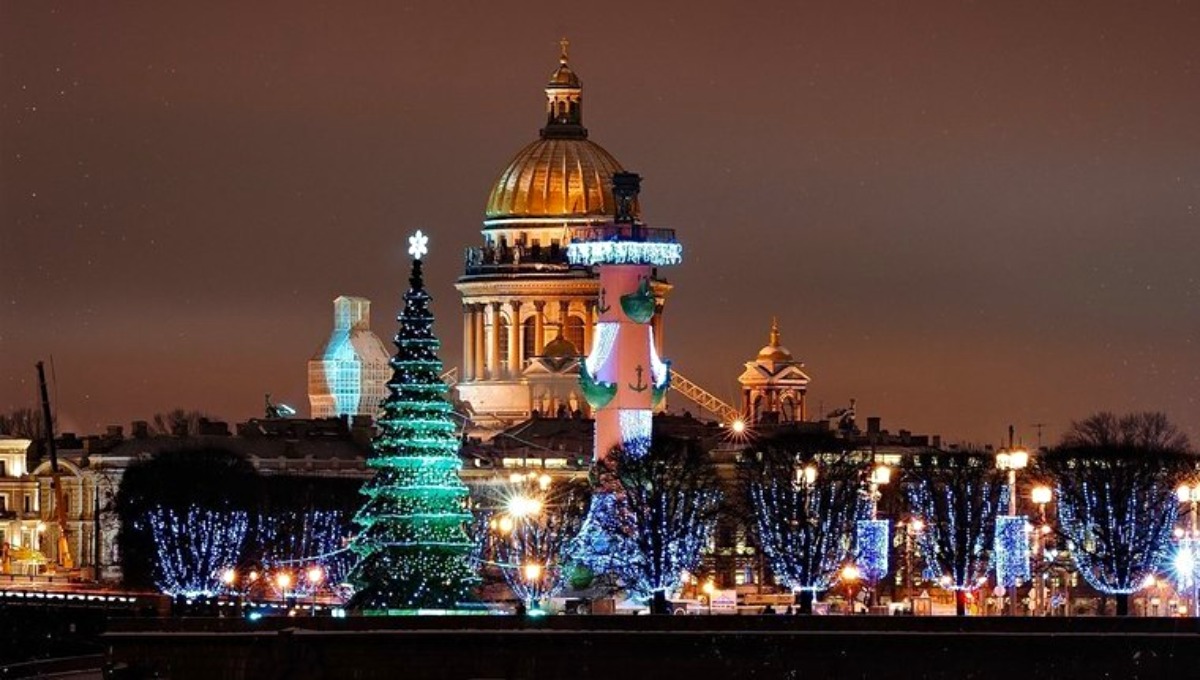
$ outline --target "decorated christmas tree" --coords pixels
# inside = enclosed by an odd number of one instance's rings
[[[421,257],[427,252],[427,238],[419,230],[409,241],[414,261],[395,343],[398,351],[390,362],[394,372],[388,384],[390,394],[383,403],[378,436],[374,439],[367,465],[377,471],[361,491],[368,499],[354,520],[361,530],[351,545],[360,560],[349,577],[356,590],[351,606],[372,613],[399,613],[421,609],[450,609],[465,600],[475,576],[467,560],[472,545],[466,532],[468,490],[459,477],[458,440],[441,376],[442,364],[437,354],[440,344],[432,330],[431,297],[423,286]]]

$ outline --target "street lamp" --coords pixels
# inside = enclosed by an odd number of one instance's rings
[[[807,486],[811,486],[814,484],[818,474],[817,468],[815,464],[810,464],[798,471],[798,478]]]
[[[276,585],[280,588],[285,605],[287,600],[287,592],[293,582],[293,577],[288,571],[281,571],[276,574],[275,579]]]
[[[996,465],[999,470],[1007,472],[1008,479],[1009,517],[1015,517],[1017,513],[1017,472],[1027,467],[1029,460],[1029,455],[1027,451],[1021,448],[1011,448],[1012,429],[1011,426],[1009,431],[1010,449],[998,452],[996,459]],[[1009,604],[1009,615],[1015,616],[1017,605],[1017,577],[1013,577],[1013,583],[1000,583],[999,585],[1011,589]],[[997,571],[998,580],[1002,575]],[[1008,580],[1005,573],[1004,580]]]
[[[315,617],[315,607],[317,598],[317,594],[319,587],[325,578],[325,571],[318,565],[313,565],[307,569],[305,576],[311,587],[311,606],[310,615]]]
[[[706,596],[707,607],[709,616],[712,616],[712,599],[716,589],[715,584],[711,578],[706,581],[702,588],[702,589]]]
[[[1180,503],[1188,506],[1190,517],[1190,530],[1182,531],[1175,562],[1176,572],[1185,572],[1179,574],[1182,585],[1190,584],[1192,588],[1192,598],[1193,616],[1200,616],[1200,556],[1200,513],[1197,508],[1200,503],[1200,481],[1191,484],[1183,483],[1177,489],[1177,497]]]
[[[541,594],[540,587],[540,583],[543,573],[543,569],[542,565],[531,562],[523,566],[522,571],[524,578],[528,584],[528,597],[529,601],[528,605],[530,610],[534,609],[537,603],[537,595]]]
[[[854,614],[854,594],[853,590],[854,586],[861,579],[861,573],[857,566],[853,564],[848,564],[842,568],[840,574],[841,580],[846,583],[847,593],[847,604],[850,614]]]
[[[1017,472],[1027,467],[1029,460],[1029,455],[1027,451],[1018,448],[1010,451],[1006,450],[1001,450],[996,457],[997,468],[1008,473],[1009,499],[1009,515],[1017,515],[1016,484]]]
[[[921,518],[913,517],[907,523],[903,522],[898,523],[898,527],[903,529],[905,537],[904,554],[905,561],[904,570],[904,594],[910,601],[911,608],[912,591],[917,582],[912,572],[913,543],[924,529],[924,522]]]
[[[1036,613],[1046,608],[1046,592],[1045,587],[1049,574],[1049,570],[1046,559],[1045,538],[1050,534],[1051,529],[1046,520],[1045,506],[1053,499],[1053,491],[1049,486],[1039,485],[1031,489],[1030,496],[1032,502],[1038,506],[1040,522],[1035,539],[1035,557],[1038,563],[1037,580],[1038,578]]]

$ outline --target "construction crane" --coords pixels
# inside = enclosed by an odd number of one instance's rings
[[[52,487],[56,519],[58,527],[58,567],[63,570],[70,570],[74,566],[67,537],[67,516],[54,435],[54,428],[43,363],[39,361],[36,365],[39,382],[45,435],[51,463]]]
[[[683,376],[673,368],[670,373],[671,381],[671,387],[682,395],[702,408],[714,414],[724,423],[733,423],[739,420],[741,416],[740,411]]]

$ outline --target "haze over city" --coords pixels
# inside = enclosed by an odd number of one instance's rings
[[[407,235],[419,228],[431,237],[426,273],[447,366],[461,363],[462,317],[454,281],[462,272],[464,247],[478,245],[485,201],[496,176],[543,123],[543,88],[564,34],[571,40],[571,63],[586,87],[589,136],[644,178],[641,212],[650,225],[674,227],[686,251],[665,311],[665,354],[689,377],[732,401],[741,364],[753,358],[777,315],[786,347],[807,364],[813,413],[858,400],[860,415],[882,415],[885,426],[941,434],[950,441],[998,442],[1011,422],[1028,444],[1042,422],[1049,442],[1073,420],[1098,410],[1161,410],[1200,442],[1200,273],[1200,67],[1195,46],[1200,14],[1193,5],[1095,3],[909,4],[695,3],[509,6],[449,1],[411,6],[320,7],[316,5],[7,3],[0,5],[0,255],[0,410],[36,406],[35,360],[54,358],[59,429],[85,433],[180,406],[234,420],[261,415],[264,392],[307,412],[304,364],[328,335],[332,298],[343,293],[371,298],[375,332],[391,338],[408,274]],[[672,395],[673,409],[696,408]]]

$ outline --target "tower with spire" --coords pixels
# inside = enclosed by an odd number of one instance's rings
[[[795,359],[789,350],[783,346],[777,318],[773,318],[767,346],[762,347],[755,359],[745,363],[745,369],[738,379],[742,392],[742,415],[746,423],[759,423],[798,422],[807,420],[806,394],[810,379],[804,370],[804,362]]]

